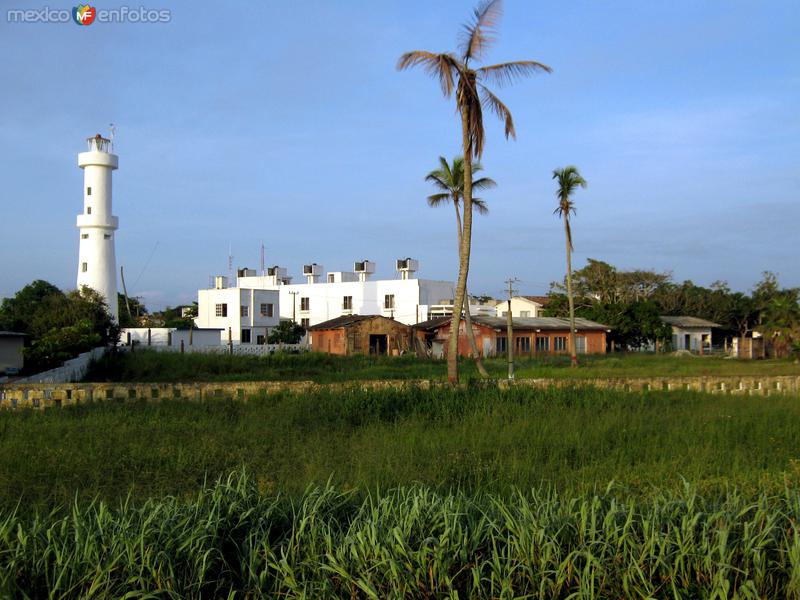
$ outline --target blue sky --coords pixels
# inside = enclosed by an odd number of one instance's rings
[[[146,8],[171,8],[169,24],[15,24],[6,21],[6,8],[38,8],[51,3],[3,1],[0,28],[3,91],[0,95],[0,172],[4,186],[0,232],[0,296],[7,296],[37,277],[67,288],[75,286],[78,240],[75,218],[82,206],[82,173],[75,162],[86,138],[116,122],[120,169],[115,174],[114,211],[120,218],[116,260],[125,267],[129,291],[154,308],[192,300],[211,274],[226,272],[229,243],[237,266],[257,267],[262,239],[269,264],[287,266],[296,277],[305,262],[319,262],[329,270],[351,270],[353,260],[374,259],[380,275],[393,278],[393,259],[409,255],[420,260],[422,277],[454,280],[457,268],[452,210],[427,208],[425,174],[437,165],[437,156],[458,154],[460,135],[453,105],[422,71],[396,72],[397,56],[410,49],[452,50],[473,2],[228,2],[205,9],[195,2],[142,2]],[[563,230],[553,213],[553,168],[576,163],[590,184],[576,195],[578,210],[573,227],[578,267],[590,256],[624,268],[652,268],[705,285],[724,279],[735,289],[749,290],[765,269],[776,271],[785,286],[800,286],[797,252],[800,217],[800,39],[796,34],[800,5],[796,0],[759,2],[726,0],[656,2],[506,0],[499,36],[486,60],[536,59],[555,70],[496,91],[513,112],[519,139],[506,142],[496,121],[489,121],[483,165],[499,186],[484,195],[492,212],[476,221],[470,289],[499,296],[507,276],[518,276],[523,293],[543,293],[564,271]]]

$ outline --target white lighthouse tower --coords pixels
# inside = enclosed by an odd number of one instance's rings
[[[114,320],[118,322],[118,300],[114,236],[118,226],[118,218],[112,215],[112,171],[118,168],[118,156],[112,153],[109,140],[98,134],[87,139],[89,151],[78,154],[78,166],[84,170],[84,193],[83,214],[78,215],[77,220],[80,236],[77,287],[87,286],[95,290],[103,297]]]

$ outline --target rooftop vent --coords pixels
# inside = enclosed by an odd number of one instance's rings
[[[409,279],[413,273],[415,273],[418,269],[419,264],[417,260],[410,258],[404,258],[396,260],[396,270],[401,273],[402,279]]]
[[[358,261],[354,263],[354,271],[359,275],[359,281],[366,281],[370,275],[375,272],[375,263],[368,260],[364,260],[362,261]]]
[[[311,263],[303,266],[303,273],[307,279],[307,283],[311,284],[318,282],[320,278],[324,271],[323,266],[316,263]]]

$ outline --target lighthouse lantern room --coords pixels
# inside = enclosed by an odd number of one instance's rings
[[[78,165],[84,172],[83,213],[77,216],[77,226],[80,232],[77,286],[79,290],[84,286],[94,289],[103,297],[114,320],[118,320],[117,288],[114,232],[118,229],[118,218],[112,215],[112,171],[118,168],[118,156],[113,154],[110,140],[98,135],[87,139],[88,151],[78,154]]]

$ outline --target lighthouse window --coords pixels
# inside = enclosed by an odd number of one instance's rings
[[[87,234],[81,234],[81,239],[88,239],[89,235]]]
[[[82,268],[82,272],[87,272],[88,270],[88,263],[84,262],[82,264],[81,270]]]
[[[89,187],[87,187],[87,195],[91,195],[92,193],[92,189],[89,185]]]
[[[90,215],[92,214],[92,210],[90,206],[88,206],[86,210],[86,214]]]

